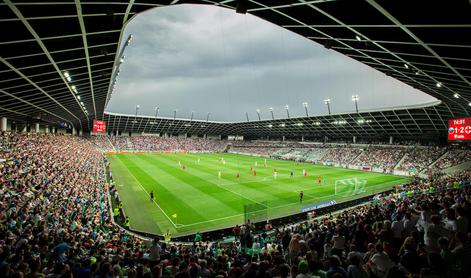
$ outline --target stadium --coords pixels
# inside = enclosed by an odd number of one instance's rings
[[[0,5],[2,36],[0,40],[0,207],[0,277],[87,277],[244,278],[375,277],[471,277],[471,50],[471,0],[457,0],[450,3],[372,0],[275,0],[59,1],[3,1]]]

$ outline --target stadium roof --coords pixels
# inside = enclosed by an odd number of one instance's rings
[[[431,132],[444,132],[447,118],[470,115],[471,107],[471,4],[468,0],[458,0],[445,3],[438,1],[429,1],[425,4],[402,0],[395,1],[377,0],[327,0],[309,1],[305,0],[223,1],[196,0],[138,1],[50,1],[46,2],[5,0],[0,5],[0,23],[3,31],[0,41],[0,115],[16,120],[58,123],[68,123],[78,128],[88,129],[93,118],[108,120],[115,116],[104,112],[120,61],[120,36],[126,22],[140,12],[155,7],[186,3],[215,5],[253,14],[285,28],[368,65],[439,99],[442,103],[433,107],[359,113],[362,117],[373,116],[376,120],[381,118],[390,125],[379,127],[383,132],[407,136],[416,132],[425,132],[429,129],[420,125],[422,119],[430,122]],[[254,122],[232,124],[237,129],[242,127],[251,134],[273,132],[275,123],[270,130],[262,128],[263,124]],[[342,131],[350,134],[361,133],[365,130],[365,125],[355,125],[349,130],[345,127],[332,128],[324,132]],[[407,126],[397,111],[403,111],[413,124]],[[355,118],[357,114],[346,114],[338,118]],[[311,132],[303,126],[298,126],[300,132]]]

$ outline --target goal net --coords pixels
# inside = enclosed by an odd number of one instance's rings
[[[363,179],[353,178],[349,178],[351,179],[346,179],[336,180],[335,183],[335,195],[344,196],[350,196],[360,194],[365,192],[366,190],[366,186],[367,180]]]
[[[260,222],[268,220],[268,203],[269,202],[265,201],[263,202],[248,204],[244,205],[244,220],[245,224],[249,219],[251,223],[253,223]]]

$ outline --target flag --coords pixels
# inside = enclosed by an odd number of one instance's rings
[[[172,216],[173,218],[177,218],[177,214],[173,214]]]

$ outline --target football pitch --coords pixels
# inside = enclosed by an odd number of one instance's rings
[[[220,229],[244,223],[246,218],[256,222],[299,213],[303,207],[334,201],[338,203],[383,191],[406,181],[405,177],[369,172],[272,159],[228,153],[220,154],[163,154],[147,153],[133,154],[108,154],[111,171],[126,214],[130,219],[130,226],[134,230],[150,233],[161,234],[169,229],[173,236]],[[149,200],[151,190],[155,196],[154,201]],[[304,192],[303,203],[299,198],[300,191]],[[274,169],[277,173],[275,178]]]

